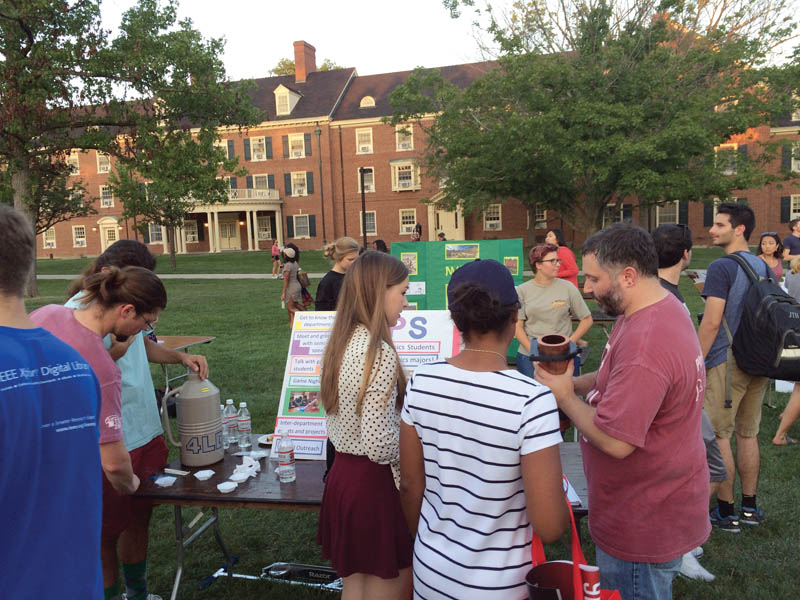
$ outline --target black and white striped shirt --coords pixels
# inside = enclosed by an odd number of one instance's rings
[[[409,382],[402,415],[403,421],[415,428],[423,447],[426,482],[417,537],[414,548],[414,598],[429,600],[449,598],[501,599],[528,598],[524,578],[530,567],[531,530],[528,519],[520,464],[520,456],[561,443],[555,399],[548,389],[516,371],[476,372],[463,370],[444,362],[421,366]]]

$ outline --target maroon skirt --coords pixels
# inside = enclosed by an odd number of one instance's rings
[[[400,569],[411,567],[413,544],[402,509],[390,466],[374,463],[365,456],[359,456],[337,452],[335,461],[326,480],[318,526],[317,543],[322,546],[322,556],[330,560],[338,575],[343,578],[358,572],[387,579],[397,578]]]

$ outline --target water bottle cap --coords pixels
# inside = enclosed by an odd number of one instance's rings
[[[233,404],[233,399],[230,398],[226,400],[226,404],[231,405]]]
[[[247,406],[246,402],[240,402],[239,407],[241,408],[245,408]]]

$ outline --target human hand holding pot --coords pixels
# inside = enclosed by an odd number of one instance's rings
[[[535,379],[540,383],[550,388],[558,404],[568,396],[574,394],[574,384],[573,379],[574,363],[570,360],[565,371],[560,374],[555,374],[549,371],[544,368],[544,363],[534,363],[535,369]]]

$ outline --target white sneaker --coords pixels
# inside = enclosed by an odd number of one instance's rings
[[[690,579],[701,581],[711,582],[715,580],[715,576],[701,566],[691,551],[683,555],[680,568],[680,574]]]
[[[697,547],[691,551],[691,553],[694,557],[698,559],[702,557],[704,555],[704,551],[702,547],[703,546],[699,546]]]

